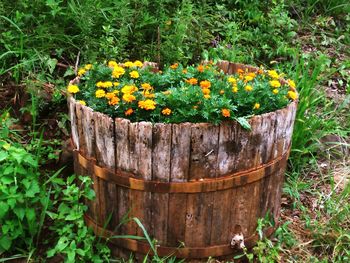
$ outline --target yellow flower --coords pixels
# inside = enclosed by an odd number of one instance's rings
[[[137,87],[133,85],[125,85],[121,90],[122,93],[125,94],[131,94],[137,91],[138,91]]]
[[[199,65],[197,68],[197,69],[199,72],[203,72],[204,70],[204,66],[203,65]]]
[[[249,75],[248,75],[244,77],[244,79],[246,82],[250,81],[254,79],[255,78]]]
[[[99,88],[109,88],[113,86],[113,83],[110,81],[108,81],[104,82],[100,81],[96,83],[96,86]]]
[[[118,66],[115,66],[113,69],[112,73],[112,77],[114,78],[118,78],[125,73],[125,71],[122,67]]]
[[[292,91],[288,91],[287,95],[290,99],[295,100],[298,98],[298,94],[296,92]]]
[[[288,79],[287,82],[290,87],[294,89],[296,88],[296,85],[294,81],[290,79]]]
[[[172,111],[170,111],[172,110],[168,108],[164,108],[162,111],[162,114],[165,115],[170,115]]]
[[[173,21],[169,20],[164,23],[169,26],[173,23],[171,22]]]
[[[128,68],[130,68],[135,66],[133,62],[129,61],[128,61],[124,63],[124,66]]]
[[[147,100],[141,101],[138,102],[138,107],[142,109],[149,110],[154,110],[156,106],[156,102],[152,100],[148,99]]]
[[[238,91],[238,87],[237,86],[233,86],[232,91],[233,93],[237,93]]]
[[[114,96],[109,100],[108,104],[113,106],[118,104],[120,100],[118,97]]]
[[[210,89],[207,88],[203,88],[202,90],[203,94],[208,95],[210,94]]]
[[[143,67],[143,63],[141,61],[137,60],[134,62],[134,66],[142,68],[140,67]]]
[[[260,108],[260,104],[259,103],[255,103],[253,109],[259,109]]]
[[[70,85],[67,87],[67,91],[72,94],[78,93],[80,91],[78,86],[76,85]]]
[[[173,69],[177,69],[179,64],[177,63],[175,63],[171,65],[170,68]]]
[[[276,79],[280,78],[279,77],[279,73],[278,75],[277,71],[273,70],[268,70],[268,74],[271,78]]]
[[[83,68],[80,68],[78,71],[78,76],[81,76],[85,74],[86,72],[87,71]]]
[[[206,99],[210,99],[211,96],[209,94],[205,94],[207,95],[204,95],[205,100]]]
[[[100,81],[96,83],[96,85],[98,88],[102,88],[104,86],[104,82]]]
[[[226,117],[230,117],[231,115],[230,114],[230,110],[225,108],[221,110],[222,116]]]
[[[187,74],[187,69],[183,69],[182,72],[183,74]]]
[[[120,85],[120,83],[118,82],[113,82],[113,86],[116,87]]]
[[[228,80],[228,82],[233,84],[237,83],[237,80],[233,77],[229,77]]]
[[[90,70],[92,68],[92,64],[86,64],[84,68],[86,70]]]
[[[226,92],[224,90],[220,90],[219,94],[220,93],[222,95]]]
[[[252,91],[253,89],[254,88],[250,85],[246,85],[248,86],[245,86],[245,90],[248,92]]]
[[[186,81],[186,82],[192,85],[196,85],[198,82],[199,81],[195,78],[191,78],[187,80]]]
[[[86,102],[83,100],[79,100],[78,103],[84,106],[86,106]]]
[[[101,98],[105,97],[106,94],[104,90],[102,89],[98,89],[95,93],[96,98]]]
[[[273,95],[274,93],[275,95],[279,93],[279,90],[277,89],[273,89],[272,93],[273,91]]]
[[[139,78],[139,73],[136,71],[131,71],[129,74],[131,78],[136,78],[134,79]]]
[[[116,95],[118,95],[119,94],[119,90],[113,90],[112,92]]]
[[[117,62],[115,61],[109,61],[108,63],[108,67],[113,68],[118,66]]]
[[[126,93],[128,94],[124,94],[122,98],[123,98],[124,101],[130,103],[136,100],[136,97],[134,95],[130,94]]]
[[[124,112],[126,116],[128,116],[132,114],[134,112],[132,108],[130,108],[128,109]]]
[[[206,80],[202,81],[200,83],[201,88],[206,89],[204,88],[208,89],[212,86],[211,85],[210,81]]]
[[[279,81],[277,80],[271,80],[273,81],[269,81],[270,86],[274,87],[275,88],[279,88],[281,85]]]
[[[150,90],[154,88],[148,83],[144,83],[140,85],[142,86],[141,87],[145,90]]]

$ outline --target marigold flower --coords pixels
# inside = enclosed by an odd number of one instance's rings
[[[122,98],[124,101],[130,103],[136,100],[136,97],[134,95],[130,94],[126,93],[128,94],[124,94]]]
[[[294,81],[290,79],[288,79],[287,82],[290,87],[294,89],[296,88],[296,85]]]
[[[199,65],[197,68],[197,69],[199,72],[203,72],[204,70],[204,66],[203,65]]]
[[[116,87],[120,85],[120,83],[118,82],[113,82],[113,86]]]
[[[129,61],[128,61],[124,63],[124,67],[130,68],[135,66],[133,62]]]
[[[179,65],[178,63],[175,63],[171,65],[170,68],[173,69],[177,69]]]
[[[78,93],[80,90],[78,86],[76,85],[70,85],[67,87],[67,91],[72,94]]]
[[[78,103],[84,106],[86,106],[86,102],[83,100],[79,100]]]
[[[281,86],[281,82],[280,84],[279,80],[271,80],[273,81],[269,81],[270,86],[271,86],[275,88],[279,88]]]
[[[143,96],[147,98],[154,98],[155,96],[155,94],[150,92],[149,90],[144,90],[143,92]]]
[[[105,97],[106,93],[103,89],[98,89],[95,93],[96,98],[101,98]]]
[[[139,78],[139,73],[136,71],[131,71],[129,74],[131,78],[135,78],[135,79]]]
[[[117,62],[115,61],[109,61],[108,63],[108,67],[113,68],[118,66]]]
[[[86,64],[84,67],[85,70],[90,70],[92,68],[92,64]]]
[[[233,86],[232,91],[233,93],[237,93],[238,91],[238,87],[237,86]]]
[[[233,84],[237,83],[237,81],[234,77],[230,77],[226,80],[228,80],[228,82]]]
[[[162,110],[162,114],[165,115],[170,115],[172,113],[171,109],[167,108],[165,108]]]
[[[231,110],[225,108],[221,110],[222,116],[226,117],[230,117],[231,116],[230,111]]]
[[[125,85],[121,90],[122,93],[125,94],[131,94],[139,90],[138,89],[136,86],[132,85]]]
[[[141,61],[137,60],[135,61],[134,62],[134,66],[142,68],[140,67],[143,67],[143,63]]]
[[[124,112],[126,116],[128,116],[132,114],[134,112],[132,108],[130,108],[128,109]]]
[[[222,95],[226,92],[224,90],[220,90],[219,94],[220,93]]]
[[[287,95],[288,97],[289,98],[293,100],[296,100],[298,98],[298,94],[296,92],[292,91],[288,91]]]
[[[118,78],[125,73],[125,71],[122,67],[118,66],[115,66],[113,69],[112,73],[112,77],[114,78]]]
[[[141,87],[145,90],[150,90],[154,88],[148,83],[144,83],[140,85],[142,86]]]
[[[254,79],[254,77],[248,75],[244,77],[244,79],[246,82],[250,81]]]
[[[187,72],[187,69],[183,69],[182,72],[183,74],[187,74],[188,70]]]
[[[87,72],[84,68],[80,68],[78,71],[78,76],[82,76],[83,75]]]
[[[244,70],[243,69],[239,69],[238,68],[237,73],[242,74],[244,73]]]
[[[113,86],[113,83],[110,81],[108,81],[104,82],[100,81],[96,83],[96,86],[100,88],[109,88]]]
[[[280,78],[279,77],[279,73],[278,75],[277,71],[273,70],[268,70],[268,74],[271,78],[276,79]]]
[[[200,83],[201,88],[205,89],[203,88],[205,88],[209,89],[211,86],[211,85],[210,81],[206,80],[202,81]]]
[[[245,90],[248,92],[252,91],[253,89],[254,88],[250,85],[246,85],[248,86],[245,86]]]
[[[119,90],[113,90],[112,92],[116,95],[118,95],[119,94]]]
[[[187,80],[186,81],[186,82],[192,85],[196,85],[198,82],[199,81],[195,78],[191,78]]]
[[[113,92],[109,92],[107,93],[106,93],[105,97],[108,99],[113,99],[111,98],[115,97],[115,94]]]
[[[259,109],[260,108],[260,104],[259,103],[255,103],[253,109]]]
[[[149,110],[154,110],[156,106],[156,102],[152,100],[148,99],[147,100],[141,101],[138,102],[138,107],[142,109]]]
[[[108,104],[113,106],[118,104],[120,100],[117,96],[112,97],[109,101]]]
[[[205,94],[204,97],[206,99],[210,99],[212,97],[208,94]]]
[[[273,89],[272,93],[273,91],[273,95],[274,93],[275,95],[279,93],[279,90],[277,89]]]
[[[208,95],[210,94],[210,89],[207,88],[203,88],[202,90],[203,94]]]

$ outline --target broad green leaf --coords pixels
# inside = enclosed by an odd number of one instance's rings
[[[20,220],[24,220],[23,219],[25,215],[25,209],[22,207],[15,207],[13,210],[14,212]]]
[[[7,212],[9,208],[9,205],[6,203],[1,201],[0,204],[0,219],[4,217],[4,216]]]
[[[5,249],[5,251],[10,249],[12,242],[12,240],[6,235],[4,235],[0,237],[0,246],[4,251]]]
[[[35,195],[36,194],[40,192],[40,188],[38,182],[34,181],[31,181],[33,182],[31,183],[29,188],[27,190],[25,194],[26,197],[34,197]]]
[[[4,160],[8,157],[8,153],[4,151],[0,151],[0,162]]]
[[[251,130],[251,127],[249,123],[246,118],[242,117],[238,117],[240,118],[236,118],[237,121],[244,129]]]
[[[31,222],[31,221],[35,220],[35,209],[33,208],[27,208],[26,211],[26,216],[27,220]]]

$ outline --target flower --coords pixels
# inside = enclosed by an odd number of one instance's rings
[[[129,61],[128,61],[124,63],[124,67],[130,68],[135,66],[133,62]]]
[[[278,80],[271,80],[273,81],[269,81],[270,86],[275,87],[273,88],[278,88],[282,85],[281,84]]]
[[[135,61],[134,62],[134,66],[142,68],[140,67],[143,67],[143,63],[141,61],[137,60]]]
[[[205,99],[209,99],[211,96],[209,94],[205,94],[204,97]]]
[[[118,66],[115,66],[113,69],[112,73],[112,77],[114,78],[118,78],[125,73],[125,71],[122,67]]]
[[[113,86],[113,83],[110,81],[108,81],[104,82],[100,81],[96,83],[96,86],[99,88],[109,88]]]
[[[145,90],[150,90],[154,88],[148,83],[144,83],[140,85],[142,86],[141,87]]]
[[[138,72],[134,70],[135,71],[131,71],[129,74],[131,78],[135,78],[135,79],[139,78],[139,73]]]
[[[244,77],[244,79],[246,82],[250,81],[254,79],[255,78],[250,75],[248,75]]]
[[[120,83],[118,82],[113,82],[113,86],[116,87],[120,85]]]
[[[80,91],[78,86],[76,85],[70,85],[67,87],[67,91],[72,94],[78,93]]]
[[[122,93],[125,94],[131,94],[139,90],[138,89],[136,86],[132,85],[125,85],[121,90]]]
[[[280,78],[279,77],[279,73],[278,75],[277,71],[273,70],[268,70],[268,74],[271,78],[276,79]]]
[[[230,111],[231,110],[225,108],[221,110],[222,116],[226,117],[230,117],[231,116]]]
[[[238,87],[237,86],[233,86],[232,91],[233,93],[237,93],[238,91]]]
[[[182,72],[183,74],[187,74],[188,70],[187,72],[187,69],[183,69]]]
[[[244,72],[244,70],[242,69],[238,69],[237,72],[239,74],[243,74]]]
[[[203,88],[204,90],[204,88],[208,89],[212,86],[211,85],[210,81],[206,80],[202,81],[200,83],[201,88]]]
[[[274,93],[275,95],[279,93],[279,90],[277,89],[273,89],[272,93],[273,91],[273,95]]]
[[[199,81],[195,78],[191,78],[187,80],[186,81],[186,82],[192,85],[196,85],[198,82]]]
[[[113,99],[111,98],[115,97],[115,94],[113,92],[109,92],[107,93],[106,93],[105,97],[108,99]]]
[[[199,65],[197,68],[197,69],[199,72],[203,72],[204,70],[204,66],[203,65]]]
[[[149,110],[154,110],[156,106],[156,102],[152,100],[148,99],[147,100],[141,101],[138,102],[138,107],[142,109]]]
[[[95,94],[96,98],[101,98],[105,97],[106,93],[103,89],[100,89],[96,90]]]
[[[109,101],[108,104],[113,106],[118,104],[120,100],[117,96],[113,96]]]
[[[179,64],[177,63],[175,63],[171,65],[170,68],[173,69],[177,69]]]
[[[250,85],[246,85],[248,86],[245,86],[245,90],[248,92],[252,91],[253,89],[254,88]]]
[[[298,94],[296,92],[292,91],[288,91],[287,96],[289,98],[293,100],[296,100],[298,98]]]
[[[170,115],[172,113],[171,109],[167,108],[165,108],[162,110],[162,114],[165,115]]]
[[[210,89],[207,88],[203,88],[202,90],[203,94],[208,95],[210,94]]]
[[[118,66],[117,62],[115,61],[109,61],[108,63],[108,67],[113,68]]]
[[[234,77],[230,77],[226,80],[228,80],[228,82],[233,84],[237,83],[237,81]]]
[[[259,109],[260,108],[260,104],[259,103],[255,103],[253,109]]]
[[[134,112],[132,108],[130,108],[128,109],[123,113],[127,116],[128,116],[132,114]]]
[[[130,103],[136,100],[136,97],[134,95],[130,94],[126,93],[128,94],[124,94],[122,98],[124,101]]]
[[[86,102],[83,100],[79,100],[78,103],[84,106],[86,106]]]
[[[220,90],[219,94],[222,95],[226,92],[224,90]]]
[[[84,75],[87,71],[86,69],[82,68],[81,67],[78,71],[78,76],[80,76]]]
[[[85,70],[90,70],[92,68],[92,64],[86,64],[84,67]]]
[[[294,89],[296,88],[296,85],[294,81],[290,79],[288,79],[287,82],[290,87]]]

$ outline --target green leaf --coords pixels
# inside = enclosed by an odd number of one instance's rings
[[[52,74],[56,66],[58,61],[56,60],[58,59],[53,58],[55,59],[49,59],[47,62],[47,66],[48,64],[50,74]]]
[[[31,222],[35,220],[36,216],[35,215],[35,209],[33,208],[27,208],[26,211],[26,216],[27,220]]]
[[[10,184],[14,182],[14,178],[10,176],[4,176],[0,179],[2,183],[6,185],[6,184]]]
[[[34,197],[35,195],[36,194],[40,192],[40,188],[38,182],[34,181],[31,181],[33,182],[31,183],[29,188],[27,190],[25,194],[26,197]]]
[[[55,248],[56,248],[57,251],[62,251],[68,246],[69,242],[67,237],[64,236],[60,238],[57,243]]]
[[[11,246],[12,242],[12,240],[6,235],[4,235],[0,237],[0,247],[4,249],[2,250],[9,250]]]
[[[0,162],[4,160],[8,157],[8,153],[4,151],[0,151]]]
[[[73,76],[75,75],[74,69],[71,67],[69,67],[64,74],[64,76],[62,77]]]
[[[25,209],[22,207],[15,207],[13,210],[14,212],[20,220],[24,220],[23,219],[25,215]]]
[[[8,204],[4,202],[0,202],[0,219],[4,217],[4,216],[7,212],[9,208],[9,205]]]
[[[236,118],[236,120],[244,129],[251,130],[251,127],[249,123],[246,118],[242,117],[238,117],[240,118]]]

